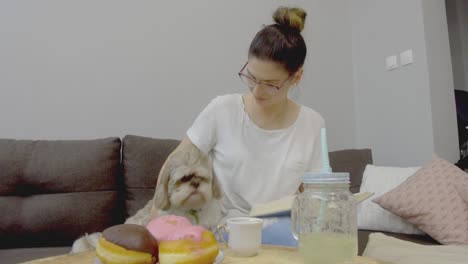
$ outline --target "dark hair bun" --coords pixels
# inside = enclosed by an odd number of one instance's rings
[[[274,13],[273,16],[273,20],[278,24],[281,26],[287,27],[295,30],[300,31],[299,32],[303,30],[305,22],[305,19],[307,15],[306,11],[300,8],[279,7]]]

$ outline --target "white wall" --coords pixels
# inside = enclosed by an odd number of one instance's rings
[[[426,43],[436,37],[444,37],[443,25],[431,28],[432,18],[424,16],[421,0],[394,0],[390,1],[378,0],[353,0],[351,9],[353,29],[353,51],[357,138],[356,142],[359,147],[372,147],[375,164],[391,166],[418,166],[430,159],[434,151],[444,158],[455,162],[453,153],[458,154],[455,116],[453,102],[453,83],[448,68],[432,79],[429,75],[442,67],[449,66],[448,43],[441,41],[442,47],[435,43],[427,49]],[[406,49],[413,49],[415,63],[387,72],[384,64],[386,56],[397,55]],[[445,8],[439,6],[430,11],[435,15],[434,21],[441,22],[441,13],[445,14]],[[435,59],[444,57],[440,66],[428,67],[428,63],[436,63]],[[450,102],[439,106],[439,102]],[[440,99],[432,97],[443,96]],[[428,59],[427,54],[431,55]]]
[[[382,165],[419,165],[430,157],[433,151],[452,161],[456,142],[454,117],[450,117],[452,98],[445,92],[450,89],[444,40],[427,45],[430,41],[445,37],[441,4],[433,2],[423,8],[422,0],[385,0],[241,1],[141,1],[106,0],[61,1],[57,0],[29,1],[0,1],[0,138],[65,139],[93,138],[134,134],[164,138],[181,138],[201,109],[217,94],[245,92],[236,74],[246,60],[248,46],[255,33],[265,24],[271,23],[271,14],[278,5],[300,5],[309,12],[304,35],[309,49],[299,101],[319,111],[327,122],[330,150],[358,147],[369,147],[373,149],[375,163]],[[410,48],[414,51],[415,63],[392,71],[385,71],[383,58]],[[443,62],[434,66],[430,62],[439,59]],[[436,15],[433,20],[428,14]]]
[[[453,69],[453,76],[455,89],[468,91],[468,1],[464,0],[446,0],[447,14],[447,18],[449,30],[452,63]]]
[[[36,139],[77,139],[134,134],[165,138],[181,138],[193,120],[210,99],[219,94],[243,92],[236,73],[246,60],[248,47],[255,33],[265,24],[271,24],[271,13],[280,5],[300,5],[310,12],[304,32],[309,51],[302,84],[300,101],[322,113],[328,124],[330,149],[353,148],[355,135],[352,94],[351,43],[347,1],[247,1],[220,1],[214,0],[192,1],[144,1],[102,0],[64,1],[58,0],[28,1],[11,1],[0,1],[0,137]]]
[[[459,152],[458,135],[453,80],[453,74],[450,53],[450,48],[446,14],[444,1],[436,0],[423,0],[422,3],[427,62],[428,62],[429,86],[431,101],[432,124],[434,148],[434,152],[448,160],[455,162],[460,158]]]
[[[307,31],[308,58],[307,65],[302,94],[304,103],[316,109],[324,116],[327,128],[327,136],[330,150],[342,149],[355,147],[356,127],[354,108],[353,65],[352,57],[351,20],[348,0],[315,0],[307,2],[310,10],[308,20],[311,23],[307,25],[311,32]]]

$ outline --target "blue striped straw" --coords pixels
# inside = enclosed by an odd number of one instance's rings
[[[321,131],[321,142],[322,160],[322,173],[331,173],[332,171],[329,163],[329,159],[327,141],[326,132],[326,128],[322,128]]]
[[[328,148],[327,143],[326,132],[326,128],[322,128],[321,131],[321,141],[322,163],[322,169],[321,173],[323,174],[327,174],[332,172],[329,162]],[[319,214],[317,221],[317,226],[321,228],[323,220],[325,217],[326,212],[327,208],[327,205],[325,201],[325,197],[323,195],[322,197]]]

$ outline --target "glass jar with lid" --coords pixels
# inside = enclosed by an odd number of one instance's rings
[[[357,255],[357,203],[354,197],[349,190],[350,179],[348,173],[322,172],[320,173],[306,173],[303,178],[303,184],[304,188],[303,192],[297,195],[294,200],[291,213],[291,218],[292,232],[294,237],[299,240],[299,251],[303,256],[306,263],[332,264],[345,262],[350,260]]]

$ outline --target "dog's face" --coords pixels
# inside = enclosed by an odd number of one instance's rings
[[[194,209],[200,209],[214,198],[219,199],[221,195],[219,184],[215,177],[208,157],[197,149],[187,151],[174,153],[168,160],[159,177],[154,200],[156,208],[166,210],[171,208]]]
[[[195,162],[195,164],[185,164],[175,168],[171,173],[168,185],[168,190],[169,200],[172,206],[179,208],[190,209],[198,209],[203,207],[206,203],[212,199],[213,193],[212,188],[213,174],[209,167],[201,162]]]

